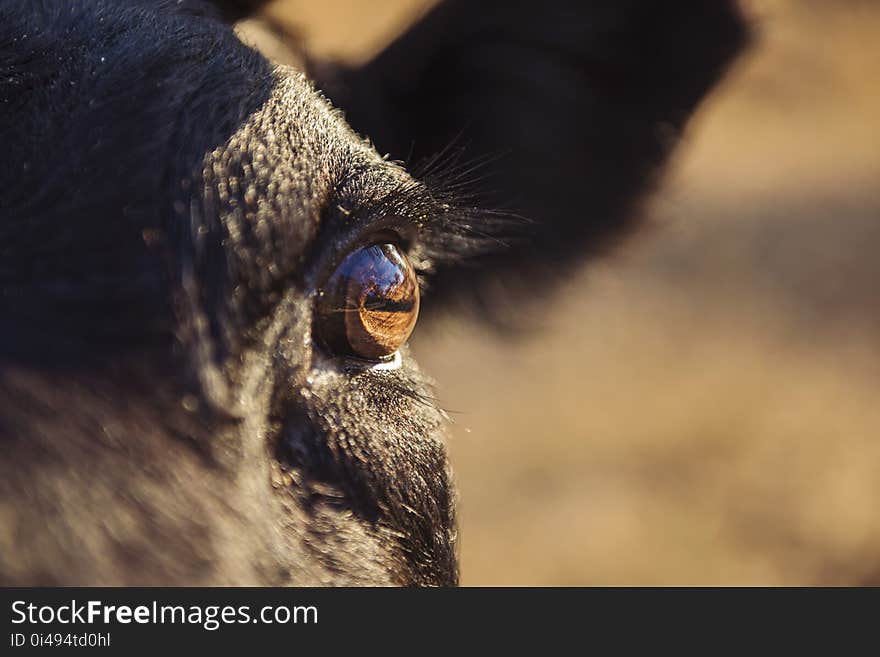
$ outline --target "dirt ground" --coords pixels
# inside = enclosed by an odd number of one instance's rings
[[[415,346],[420,362],[438,381],[441,402],[455,413],[450,449],[460,490],[463,584],[587,585],[602,584],[880,584],[880,166],[880,5],[866,0],[769,0],[748,3],[759,25],[754,46],[697,115],[652,207],[650,225],[611,257],[590,264],[553,296],[552,315],[530,318],[535,329],[520,339],[502,338],[482,325],[450,318],[419,329]],[[329,0],[278,0],[269,11],[299,29],[315,53],[362,61],[425,7],[424,1]]]

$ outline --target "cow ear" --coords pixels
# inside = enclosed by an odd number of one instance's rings
[[[481,278],[508,286],[512,280],[525,279],[531,288],[539,277],[548,281],[584,256],[602,249],[634,224],[639,200],[651,186],[692,112],[746,41],[746,24],[733,0],[675,0],[659,3],[636,0],[538,0],[529,2],[449,0],[442,2],[365,66],[346,69],[316,68],[316,77],[356,130],[369,137],[381,152],[412,163],[439,152],[455,140],[470,160],[490,159],[481,172],[494,194],[482,203],[501,204],[532,221],[529,238],[482,259],[482,267],[459,271],[454,265],[439,270],[435,288],[478,290]]]

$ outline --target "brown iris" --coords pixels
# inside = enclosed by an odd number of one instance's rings
[[[419,308],[418,282],[412,265],[398,247],[392,244],[377,244],[351,252],[340,264],[319,293],[317,309],[319,334],[329,347],[338,353],[347,353],[364,359],[381,360],[393,355],[406,341],[415,326]]]

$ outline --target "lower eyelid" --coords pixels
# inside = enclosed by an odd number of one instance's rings
[[[339,357],[320,349],[323,353],[312,365],[312,369],[318,371],[327,371],[342,372],[352,375],[368,372],[397,371],[403,367],[403,356],[399,349],[386,360],[380,361],[372,361],[346,356]]]
[[[374,362],[368,361],[363,361],[363,365],[354,364],[354,360],[350,359],[346,367],[353,369],[360,369],[374,371],[388,371],[400,369],[403,361],[400,350],[397,350],[386,360]]]

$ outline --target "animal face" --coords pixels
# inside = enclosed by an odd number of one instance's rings
[[[302,70],[274,65],[239,41],[223,19],[243,15],[249,3],[95,1],[63,3],[12,0],[0,5],[0,143],[4,144],[0,214],[0,490],[0,578],[6,584],[369,584],[450,585],[457,582],[455,503],[443,438],[444,415],[405,344],[421,307],[459,292],[479,293],[519,271],[545,286],[566,266],[627,224],[634,204],[669,150],[670,139],[742,41],[742,25],[732,4],[705,9],[695,2],[668,10],[579,8],[581,3],[551,3],[539,11],[446,2],[363,69],[317,67],[319,82],[346,111],[358,134]],[[469,161],[506,153],[492,175],[502,203],[529,216],[529,233],[509,211],[500,211],[470,182]],[[466,146],[431,159],[414,176],[397,160],[415,139],[415,159],[441,150],[464,129]],[[668,27],[686,13],[700,28],[671,36]],[[358,133],[371,135],[393,158],[384,157]],[[659,52],[658,61],[644,62],[644,49]]]

